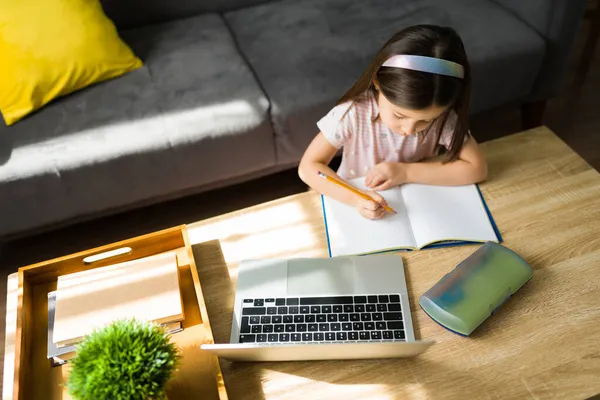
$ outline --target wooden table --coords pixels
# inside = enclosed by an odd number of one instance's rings
[[[436,345],[415,359],[268,363],[232,363],[220,360],[230,399],[433,399],[498,399],[553,398],[582,399],[600,392],[600,175],[545,127],[482,144],[490,166],[489,179],[480,187],[505,240],[503,244],[523,256],[535,269],[533,277],[515,296],[468,338],[457,336],[438,326],[417,306],[418,297],[478,247],[468,246],[412,252],[403,254],[416,338],[437,340]],[[231,323],[233,296],[238,264],[242,259],[261,257],[327,257],[325,235],[319,199],[315,193],[308,192],[212,219],[188,225],[191,240],[214,336],[217,342],[228,342]],[[8,290],[6,339],[9,346],[14,340],[15,279],[11,277]],[[5,363],[5,377],[13,371]]]
[[[397,360],[293,362],[283,363],[233,363],[220,361],[230,399],[463,399],[584,398],[600,393],[600,175],[547,128],[539,128],[482,144],[490,167],[489,177],[481,189],[503,236],[505,245],[523,256],[534,268],[533,278],[515,296],[468,338],[460,337],[441,328],[418,307],[418,297],[478,247],[469,246],[405,253],[404,258],[416,338],[435,339],[437,344],[418,358]],[[309,192],[188,225],[197,265],[201,265],[200,278],[216,342],[228,342],[237,265],[243,258],[327,256],[320,202],[317,194]],[[220,245],[210,239],[220,239]]]

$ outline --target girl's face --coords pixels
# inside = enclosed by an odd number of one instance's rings
[[[441,107],[434,105],[426,109],[418,110],[404,109],[393,104],[378,90],[378,104],[380,117],[386,126],[395,133],[405,136],[416,134],[421,132],[428,128],[432,123],[448,109],[448,107]]]

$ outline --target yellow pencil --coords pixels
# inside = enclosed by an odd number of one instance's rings
[[[375,201],[373,198],[357,189],[343,182],[329,176],[320,171],[318,171],[319,176],[324,179],[334,183],[340,186],[345,188],[367,200]],[[392,208],[385,204],[384,209],[390,213],[397,214]]]

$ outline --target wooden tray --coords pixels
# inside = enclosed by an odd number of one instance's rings
[[[67,380],[70,364],[52,368],[47,356],[47,293],[55,289],[58,276],[84,270],[91,269],[174,250],[177,254],[185,319],[183,323],[184,330],[173,335],[172,339],[182,351],[182,358],[178,369],[166,388],[169,399],[212,399],[227,400],[227,395],[219,363],[216,357],[200,350],[200,344],[214,342],[197,270],[185,225],[184,225],[37,264],[19,268],[18,272],[9,277],[7,299],[7,319],[5,349],[5,367],[3,385],[3,399],[71,399],[63,385]],[[124,248],[131,248],[127,253],[87,264],[83,261],[86,257]]]

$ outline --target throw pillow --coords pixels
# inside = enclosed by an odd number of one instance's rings
[[[120,38],[114,24],[105,14],[99,0],[0,0],[0,110],[7,125],[11,125],[54,99],[99,82],[119,76],[142,66],[142,62]]]

